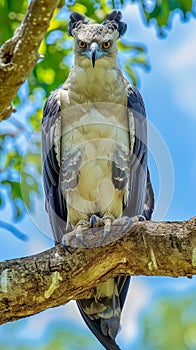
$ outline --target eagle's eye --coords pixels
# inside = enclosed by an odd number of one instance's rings
[[[86,48],[87,45],[86,42],[80,41],[79,43],[79,47],[83,49]]]
[[[108,42],[104,42],[103,41],[102,46],[104,49],[108,49],[109,48],[111,44],[110,41],[106,41]]]

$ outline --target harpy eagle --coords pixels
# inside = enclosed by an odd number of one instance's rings
[[[62,87],[52,92],[47,100],[44,108],[42,126],[42,146],[43,178],[46,201],[46,209],[48,213],[54,238],[56,244],[61,243],[64,235],[77,226],[79,232],[88,226],[92,227],[101,223],[104,227],[104,237],[109,234],[113,220],[118,219],[125,215],[132,217],[143,215],[147,220],[151,218],[154,205],[154,198],[147,163],[147,137],[145,111],[143,100],[137,89],[126,80],[117,64],[117,39],[126,32],[127,24],[121,21],[122,15],[120,11],[114,11],[108,15],[102,24],[90,24],[83,15],[73,12],[70,17],[69,28],[69,34],[74,37],[73,51],[74,55],[74,62],[69,75]],[[116,350],[120,349],[115,340],[119,328],[121,312],[124,304],[130,280],[129,276],[117,276],[97,286],[93,298],[76,301],[79,309],[87,325],[106,349],[111,350]]]

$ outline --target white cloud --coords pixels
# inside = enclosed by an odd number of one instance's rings
[[[150,293],[151,293],[149,289],[145,283],[138,279],[133,279],[130,284],[129,290],[125,304],[125,306],[122,313],[122,317],[121,322],[122,328],[119,334],[119,338],[120,338],[124,341],[129,341],[133,339],[138,333],[139,329],[138,317],[141,311],[144,307],[148,305],[150,298]]]
[[[55,322],[64,321],[65,323],[65,328],[68,321],[69,321],[69,323],[73,321],[74,322],[81,325],[81,320],[79,316],[79,311],[78,311],[74,301],[70,301],[69,303],[64,306],[59,307],[52,309],[47,310],[37,315],[33,316],[29,318],[28,319],[25,325],[25,326],[20,328],[21,332],[18,332],[18,334],[19,338],[28,339],[32,339],[36,340],[42,337],[48,326],[51,322]]]
[[[187,71],[185,70],[190,69],[192,69],[190,68],[196,69],[196,51],[195,38],[192,34],[190,37],[186,36],[183,40],[183,45],[181,46],[175,47],[175,49],[171,52],[170,65],[170,66],[173,70],[174,71],[181,72],[181,70]]]

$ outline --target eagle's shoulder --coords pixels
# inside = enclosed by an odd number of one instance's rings
[[[49,96],[45,103],[43,111],[43,116],[42,123],[44,124],[49,120],[47,119],[52,119],[54,123],[54,119],[60,111],[60,89],[55,89],[57,90],[52,91]]]
[[[142,97],[138,89],[133,85],[128,82],[127,85],[127,98],[128,96],[127,103],[127,107],[132,109],[134,111],[145,117],[146,117],[146,112],[144,102]]]

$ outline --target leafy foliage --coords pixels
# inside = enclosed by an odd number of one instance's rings
[[[12,36],[15,30],[19,25],[26,11],[27,6],[29,1],[25,0],[19,0],[15,1],[9,0],[0,0],[0,21],[1,25],[0,38],[0,44],[4,43],[4,42]]]
[[[196,335],[195,331],[196,327],[196,315],[194,311],[196,308],[196,303],[195,296],[187,292],[185,298],[181,292],[178,298],[167,298],[159,299],[151,306],[151,310],[146,310],[142,317],[141,321],[143,325],[143,330],[144,334],[142,340],[141,349],[152,350],[156,349],[163,350],[173,349],[186,350],[191,350],[196,348]]]
[[[155,21],[157,26],[158,32],[161,36],[165,36],[166,34],[166,29],[170,28],[171,26],[172,20],[171,22],[172,15],[176,10],[181,12],[183,20],[187,20],[193,7],[193,1],[191,0],[169,0],[153,1],[149,2],[145,0],[132,0],[135,2],[141,3],[143,11],[144,14],[147,21],[148,22]]]

